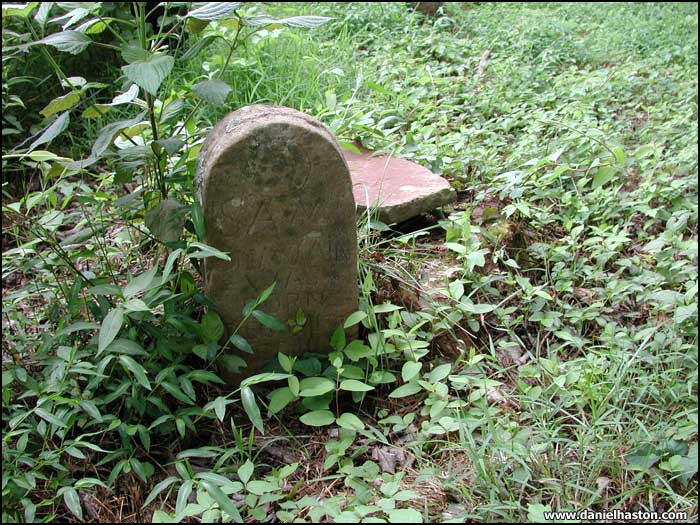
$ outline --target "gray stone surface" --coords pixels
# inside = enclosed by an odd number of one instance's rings
[[[298,334],[274,332],[251,318],[240,332],[254,348],[254,355],[232,352],[249,362],[244,371],[222,370],[222,375],[231,382],[257,372],[280,352],[296,355],[306,351],[323,352],[329,350],[329,339],[336,328],[349,314],[358,309],[357,256],[355,209],[348,167],[332,133],[317,120],[290,108],[257,105],[242,108],[224,117],[208,135],[199,157],[196,184],[204,216],[207,244],[228,253],[232,261],[209,258],[205,260],[205,292],[214,300],[230,334],[241,320],[243,307],[273,282],[277,283],[275,291],[261,309],[274,315],[285,325],[301,307],[308,321]]]
[[[354,198],[360,210],[376,209],[380,220],[388,224],[400,222],[452,202],[456,201],[456,193],[447,180],[433,173],[428,169],[411,161],[363,150],[358,153],[347,150],[342,150],[351,172]]]

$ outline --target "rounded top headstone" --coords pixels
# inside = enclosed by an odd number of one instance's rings
[[[254,105],[227,114],[211,131],[200,152],[196,185],[204,217],[206,244],[229,254],[231,261],[210,257],[205,260],[205,291],[214,302],[231,336],[241,322],[245,305],[275,281],[275,291],[259,309],[274,316],[287,327],[285,332],[274,331],[259,322],[260,316],[250,316],[237,333],[247,339],[253,349],[253,354],[228,353],[222,360],[224,377],[237,379],[258,372],[279,353],[327,352],[332,333],[358,305],[355,209],[349,170],[333,134],[319,121],[299,111],[279,106]],[[248,367],[239,371],[242,357]]]

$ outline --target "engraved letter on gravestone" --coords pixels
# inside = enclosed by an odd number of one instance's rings
[[[255,105],[232,112],[216,125],[206,140],[199,157],[196,185],[204,216],[206,243],[229,254],[231,262],[211,257],[205,260],[205,291],[215,303],[230,335],[242,319],[245,304],[256,297],[275,280],[275,291],[260,309],[274,315],[285,325],[301,308],[307,320],[300,332],[274,332],[251,317],[239,333],[249,341],[254,351],[253,355],[230,351],[244,358],[248,365],[243,371],[223,370],[224,377],[238,378],[258,372],[279,353],[298,354],[306,351],[327,352],[331,335],[347,316],[358,308],[355,211],[349,170],[332,133],[318,121],[293,109],[275,106]]]

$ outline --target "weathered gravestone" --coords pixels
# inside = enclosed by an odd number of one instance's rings
[[[222,375],[232,381],[258,372],[279,353],[298,354],[306,351],[327,352],[333,332],[358,305],[355,209],[348,167],[333,135],[322,123],[289,107],[254,105],[232,112],[214,127],[205,142],[199,157],[196,185],[204,216],[206,243],[229,254],[231,262],[211,257],[205,260],[205,291],[216,304],[230,335],[242,319],[244,306],[275,281],[276,289],[260,309],[272,314],[285,324],[301,309],[307,321],[299,333],[272,331],[251,317],[239,333],[248,340],[255,352],[251,355],[231,350],[233,355],[243,356],[248,365],[243,371],[232,370],[230,357]]]
[[[425,15],[431,16],[435,14],[438,10],[445,2],[409,2],[409,5],[414,9],[420,12]]]

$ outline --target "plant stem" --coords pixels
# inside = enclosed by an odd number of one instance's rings
[[[230,45],[229,53],[225,61],[223,66],[216,76],[216,80],[220,79],[224,72],[227,68],[231,58],[238,44],[238,39],[242,29],[242,25],[239,18],[239,25],[235,35],[233,41]],[[186,125],[190,118],[192,118],[200,106],[203,100],[199,100],[195,105],[188,116],[183,121],[183,122],[174,135],[178,135]]]

